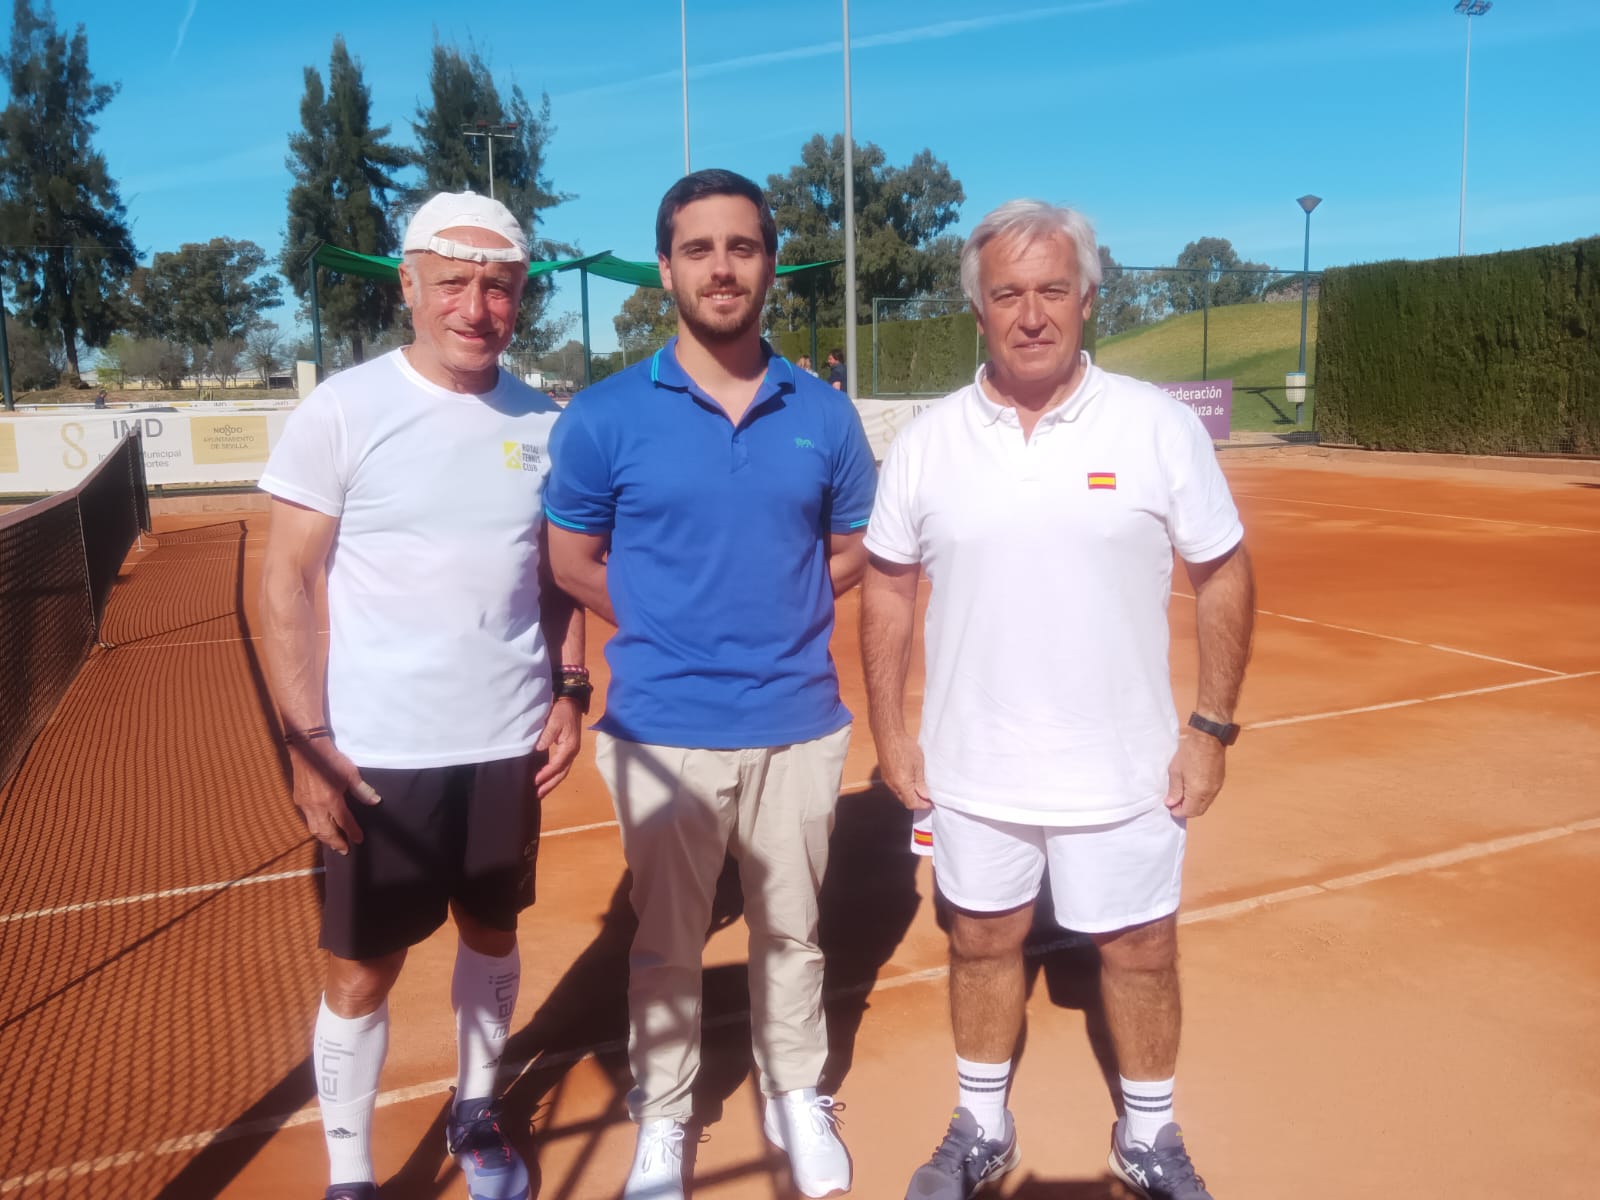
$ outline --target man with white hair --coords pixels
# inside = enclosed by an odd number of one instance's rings
[[[962,282],[992,355],[973,383],[936,404],[900,433],[887,454],[866,542],[870,557],[863,593],[862,638],[870,718],[884,780],[919,820],[918,842],[931,844],[937,885],[950,906],[950,987],[959,1099],[942,1144],[910,1180],[907,1200],[963,1200],[1019,1163],[1018,1139],[1005,1101],[1026,1002],[1022,951],[1046,865],[1057,922],[1087,934],[1100,950],[1104,1008],[1120,1071],[1123,1115],[1114,1123],[1109,1164],[1115,1175],[1150,1200],[1210,1200],[1172,1116],[1180,1022],[1175,928],[1187,819],[1205,813],[1220,789],[1253,628],[1253,580],[1238,515],[1201,422],[1157,387],[1098,369],[1081,347],[1101,273],[1093,231],[1081,214],[1034,201],[1011,201],[985,217],[963,248]],[[1183,558],[1195,596],[1200,678],[1193,712],[1180,732],[1169,675],[1167,615],[1174,549]],[[920,575],[932,584],[925,626],[926,680],[919,739],[908,733],[903,707]]]
[[[453,916],[459,938],[451,989],[458,1039],[458,1079],[446,1137],[474,1200],[525,1200],[531,1190],[527,1168],[500,1129],[495,1077],[519,992],[518,912],[532,902],[540,801],[565,777],[577,753],[588,696],[582,614],[549,580],[540,503],[557,407],[497,365],[512,336],[530,260],[527,237],[509,210],[490,197],[445,193],[422,204],[407,228],[399,280],[415,333],[411,344],[323,382],[292,415],[260,485],[275,498],[263,571],[263,651],[292,765],[294,801],[320,847],[325,889],[320,940],[328,959],[312,1054],[330,1163],[329,1200],[377,1198],[369,1134],[389,1033],[387,998],[409,950]],[[318,640],[315,595],[325,581],[330,638],[325,656]]]

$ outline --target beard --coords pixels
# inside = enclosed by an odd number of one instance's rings
[[[728,313],[717,313],[697,295],[686,299],[675,295],[680,320],[697,341],[710,344],[726,344],[740,341],[758,329],[765,298],[764,294],[748,293],[742,298],[747,302],[745,306]]]

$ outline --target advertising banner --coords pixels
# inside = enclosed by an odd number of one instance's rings
[[[1232,379],[1163,383],[1156,384],[1175,398],[1188,405],[1200,418],[1209,435],[1215,440],[1228,441],[1231,435],[1231,416],[1233,393]],[[875,458],[882,461],[893,438],[911,419],[937,401],[935,397],[920,400],[861,398],[855,402]]]
[[[1214,440],[1229,440],[1231,433],[1231,414],[1234,384],[1229,380],[1170,382],[1156,384],[1170,395],[1186,404],[1199,416],[1207,431]]]
[[[33,414],[0,419],[0,494],[51,494],[71,487],[113,449],[123,434],[136,428],[141,433],[147,480],[152,485],[206,483],[253,483],[262,475],[268,456],[290,415],[287,410],[262,413],[191,414],[186,412],[111,412],[90,410],[58,415]]]
[[[934,403],[936,399],[912,400],[907,399],[885,400],[873,398],[863,398],[854,400],[875,459],[880,462],[884,459],[889,445],[895,436],[911,419]]]

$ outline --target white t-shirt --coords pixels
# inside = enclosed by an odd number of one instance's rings
[[[539,623],[538,538],[550,432],[559,411],[553,401],[502,371],[494,391],[481,395],[453,393],[421,377],[399,350],[329,378],[297,408],[273,452],[259,486],[276,496],[340,519],[328,573],[330,638],[327,673],[328,716],[341,750],[361,766],[420,768],[516,757],[532,749],[547,717],[552,699],[550,660]]]
[[[920,738],[934,803],[994,819],[1049,825],[1091,825],[1128,819],[1163,801],[1178,732],[1169,672],[1167,615],[1174,549],[1189,562],[1217,559],[1241,540],[1243,530],[1208,436],[1192,411],[1154,386],[1088,366],[1084,381],[1071,397],[1041,418],[1026,442],[1014,410],[992,402],[977,382],[931,405],[897,436],[888,451],[865,544],[871,553],[895,563],[919,563],[932,585],[925,626],[926,678]]]

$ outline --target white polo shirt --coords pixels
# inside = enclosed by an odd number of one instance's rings
[[[1073,396],[1042,416],[1026,441],[1014,410],[992,402],[977,381],[931,406],[895,437],[885,460],[865,546],[891,563],[919,564],[932,584],[925,629],[926,679],[920,738],[934,804],[996,819],[1043,825],[1091,825],[1125,820],[1163,802],[1178,734],[1169,670],[1167,617],[1174,549],[1189,562],[1214,560],[1240,542],[1243,530],[1209,437],[1193,411],[1152,385],[1099,370],[1084,356],[1086,375]]]
[[[539,550],[543,485],[549,471],[548,439],[559,410],[553,401],[502,371],[494,391],[481,395],[454,393],[423,378],[398,350],[326,380],[294,411],[259,483],[266,492],[340,519],[327,577],[330,637],[326,684],[329,718],[341,750],[361,767],[422,768],[513,758],[532,750],[547,718],[552,696],[550,659],[540,627]]]

